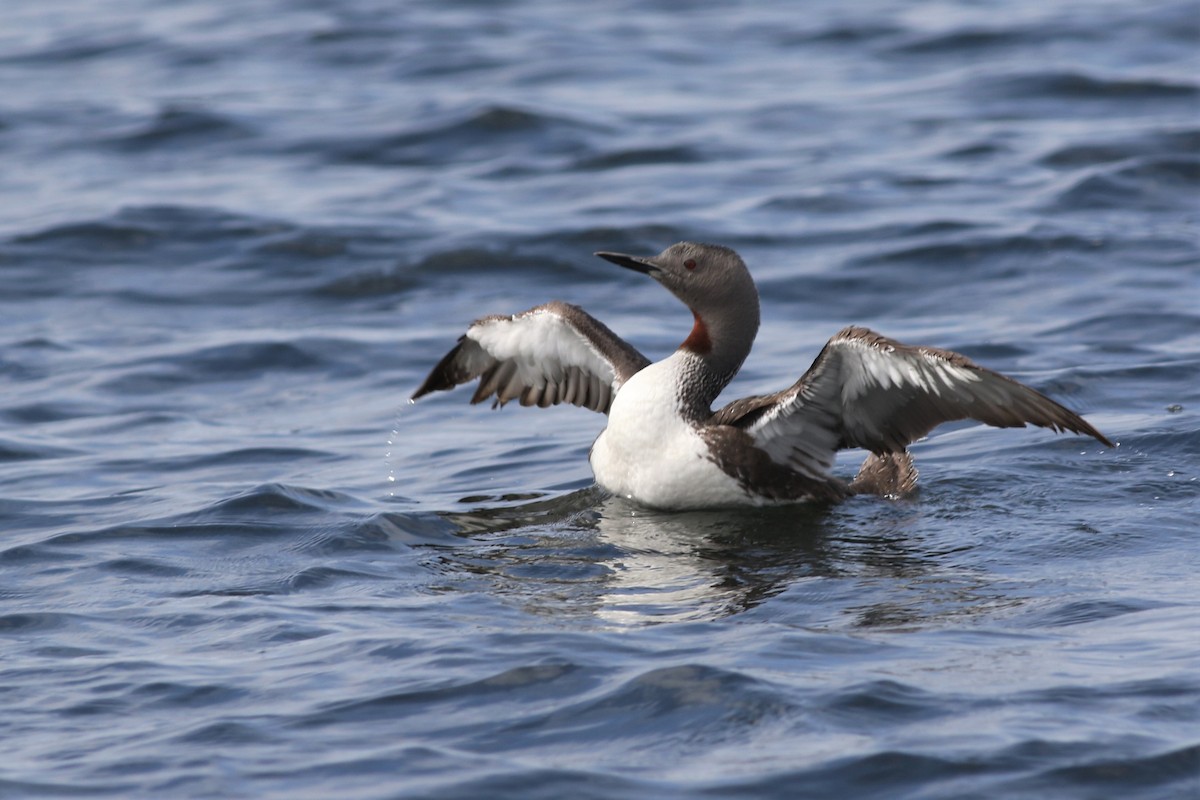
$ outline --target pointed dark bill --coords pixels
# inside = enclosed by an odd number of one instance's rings
[[[601,251],[593,254],[619,266],[645,274],[652,275],[661,269],[648,258],[640,257],[617,253]]]

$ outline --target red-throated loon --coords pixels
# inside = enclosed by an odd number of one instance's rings
[[[929,347],[904,345],[861,327],[846,327],[829,340],[807,372],[792,386],[775,394],[739,399],[714,412],[710,406],[747,358],[759,327],[759,297],[754,283],[740,255],[723,246],[682,242],[650,258],[599,251],[598,257],[654,278],[688,306],[695,318],[691,332],[671,356],[655,364],[579,307],[555,301],[512,316],[488,316],[474,322],[413,395],[413,399],[479,378],[472,404],[494,397],[493,407],[515,399],[525,406],[570,403],[609,415],[609,422],[591,448],[590,461],[598,485],[644,506],[671,509],[773,504],[806,500],[838,500],[857,493],[900,495],[914,488],[917,474],[906,446],[943,422],[968,418],[999,427],[1037,426],[1088,435],[1110,447],[1114,444],[1079,415],[1021,383],[977,365],[961,354]],[[871,451],[854,481],[847,482],[830,474],[836,451],[853,446]]]

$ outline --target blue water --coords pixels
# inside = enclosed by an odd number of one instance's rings
[[[0,35],[0,795],[7,797],[708,798],[1200,797],[1200,6],[1194,1],[759,3],[636,3],[149,0],[9,3]],[[594,489],[585,455],[604,418],[579,409],[470,408],[467,392],[406,400],[471,319],[559,299],[582,305],[655,359],[669,353],[691,325],[687,311],[652,282],[591,257],[595,249],[651,253],[684,238],[735,246],[757,276],[764,301],[761,341],[725,399],[790,385],[834,331],[855,322],[907,341],[957,349],[1078,409],[1120,447],[1040,431],[947,426],[914,447],[923,488],[904,502],[860,497],[835,508],[670,514],[638,511]]]

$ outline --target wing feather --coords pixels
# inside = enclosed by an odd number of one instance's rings
[[[413,401],[431,392],[449,389],[478,378],[480,382],[471,398],[472,405],[494,397],[494,406],[502,406],[515,398],[522,406],[546,407],[566,402],[607,414],[613,396],[624,382],[649,363],[647,358],[580,307],[554,301],[511,316],[489,316],[472,323],[453,349],[436,365],[412,397]]]
[[[1001,374],[979,366],[961,354],[934,348],[908,346],[863,328],[848,327],[830,339],[806,374],[786,391],[738,400],[715,413],[711,422],[743,428],[773,459],[811,476],[829,474],[836,450],[861,446],[877,454],[898,453],[943,422],[969,418],[997,427],[1022,427],[1028,424],[1091,436],[1109,447],[1114,445],[1106,437],[1075,413],[1035,390]]]

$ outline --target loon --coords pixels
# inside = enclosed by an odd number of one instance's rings
[[[511,316],[495,315],[475,320],[414,393],[411,401],[479,378],[471,404],[494,398],[493,408],[515,399],[525,407],[568,403],[608,415],[608,424],[591,447],[589,459],[597,483],[607,491],[646,507],[669,510],[768,505],[804,501],[838,501],[857,493],[899,497],[915,489],[917,473],[907,446],[943,422],[969,418],[995,427],[1037,426],[1087,435],[1110,447],[1114,444],[1079,415],[1033,389],[948,350],[903,344],[862,327],[846,327],[831,338],[799,381],[777,393],[738,399],[714,412],[712,404],[737,373],[751,349],[760,324],[758,291],[742,257],[725,246],[681,242],[650,258],[603,251],[594,255],[657,280],[688,307],[694,318],[692,330],[671,356],[654,363],[578,306],[553,301]],[[854,480],[847,481],[831,474],[837,450],[859,447],[870,452]]]

